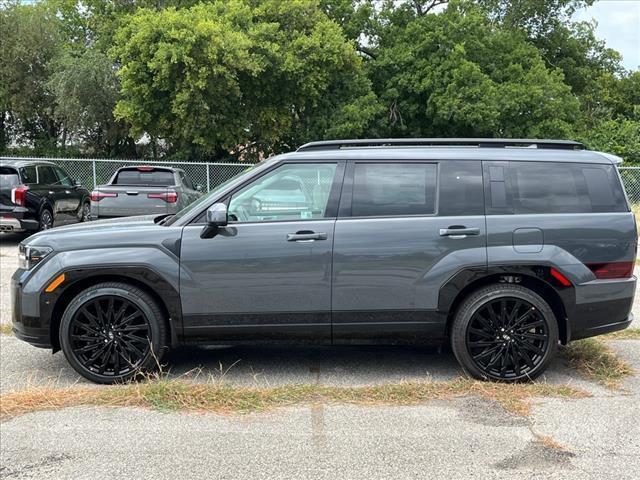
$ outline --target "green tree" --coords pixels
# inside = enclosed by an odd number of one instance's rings
[[[144,9],[137,11],[116,34],[112,55],[121,66],[120,72],[122,98],[116,105],[116,116],[131,123],[133,135],[148,133],[151,137],[165,140],[177,150],[188,152],[190,156],[222,157],[248,151],[266,153],[292,147],[305,139],[324,137],[329,129],[317,128],[332,110],[348,125],[339,132],[362,130],[367,121],[360,109],[357,115],[349,110],[350,103],[361,104],[373,98],[354,46],[345,39],[339,26],[325,15],[313,0],[277,1],[250,1],[232,0],[214,2],[181,9],[170,8],[160,11]]]
[[[83,49],[79,55],[74,51],[68,51],[55,61],[52,73],[47,84],[55,99],[55,116],[64,126],[62,147],[65,147],[68,139],[81,144],[87,153],[109,156],[130,156],[136,153],[132,139],[127,134],[127,127],[123,122],[114,120],[113,111],[119,96],[119,87],[113,62],[102,53],[94,49]]]
[[[42,5],[23,5],[14,2],[0,9],[0,36],[2,43],[0,56],[0,147],[4,149],[11,142],[29,142],[39,149],[55,147],[61,126],[54,114],[55,103],[53,97],[46,86],[51,70],[51,62],[60,52],[63,42],[60,24],[58,18]]]
[[[446,11],[437,15],[417,15],[402,27],[392,26],[380,36],[377,59],[369,63],[375,88],[387,108],[387,114],[383,121],[384,128],[392,135],[531,137],[565,137],[571,135],[573,121],[578,113],[578,102],[564,82],[562,71],[548,69],[536,48],[519,31],[496,29],[481,9],[468,2],[450,2]]]

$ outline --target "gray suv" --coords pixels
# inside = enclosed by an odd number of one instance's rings
[[[612,155],[585,150],[579,142],[543,140],[422,139],[318,141],[260,163],[223,184],[177,214],[115,219],[53,229],[33,236],[20,245],[20,266],[12,278],[14,331],[18,337],[38,347],[63,351],[71,365],[83,376],[100,384],[122,381],[156,365],[168,348],[195,343],[300,342],[320,344],[423,344],[448,341],[465,372],[477,378],[511,382],[535,378],[547,368],[559,344],[628,327],[636,282],[633,271],[637,245],[636,226],[615,165],[622,160]]]
[[[151,166],[131,166],[118,169],[107,184],[96,186],[90,194],[92,219],[106,218],[149,214],[176,213],[184,208],[201,196],[201,186],[194,184],[182,169]]]

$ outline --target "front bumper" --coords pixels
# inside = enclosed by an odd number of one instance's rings
[[[29,315],[27,311],[31,308],[24,309],[25,296],[23,295],[22,286],[20,279],[23,276],[24,270],[17,270],[14,274],[11,280],[11,295],[13,331],[16,337],[34,346],[41,348],[52,348],[49,319],[42,319],[40,315]]]

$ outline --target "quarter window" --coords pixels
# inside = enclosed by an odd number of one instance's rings
[[[436,164],[418,163],[359,163],[355,164],[351,216],[385,216],[426,215],[435,213],[436,184],[437,170]]]
[[[231,221],[250,222],[317,219],[327,217],[327,208],[338,164],[323,163],[319,164],[305,164],[285,164],[266,174],[241,189],[232,196],[228,210]]]

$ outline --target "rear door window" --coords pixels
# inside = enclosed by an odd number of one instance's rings
[[[438,216],[459,216],[484,215],[484,199],[481,161],[445,161],[440,164],[439,199]]]
[[[37,167],[38,169],[38,176],[39,184],[44,185],[53,185],[60,184],[54,170],[51,166],[42,165]]]
[[[353,184],[351,207],[351,215],[356,217],[383,216],[429,215],[435,214],[437,165],[432,163],[394,163],[356,163],[354,167]]]
[[[487,214],[534,214],[616,212],[628,211],[624,195],[613,165],[587,164],[552,162],[485,162]]]
[[[157,169],[149,170],[127,169],[119,172],[114,180],[113,184],[117,185],[142,186],[171,186],[175,184],[175,179],[173,171]]]

